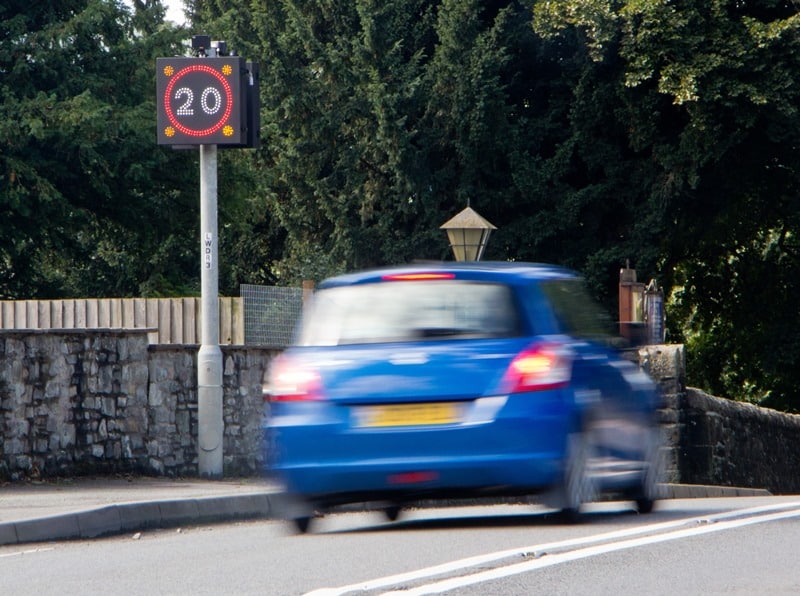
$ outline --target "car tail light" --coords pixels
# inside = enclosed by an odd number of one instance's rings
[[[294,360],[280,356],[273,362],[269,378],[269,385],[264,388],[264,400],[273,402],[298,401],[314,401],[323,399],[320,374],[314,369]]]
[[[504,376],[503,381],[504,390],[510,393],[515,393],[551,389],[565,386],[571,378],[571,360],[567,352],[558,345],[541,344],[529,347],[514,358]]]

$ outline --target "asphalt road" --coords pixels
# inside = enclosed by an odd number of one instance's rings
[[[581,525],[563,525],[545,510],[533,506],[517,505],[424,509],[407,512],[395,523],[386,522],[378,512],[331,515],[317,521],[312,534],[295,535],[290,525],[277,521],[256,521],[152,531],[97,540],[0,547],[0,594],[37,594],[194,594],[380,594],[395,591],[407,595],[443,592],[453,594],[615,594],[800,593],[800,574],[797,570],[797,548],[800,543],[800,496],[669,500],[651,515],[635,515],[627,503],[604,503],[593,506]]]

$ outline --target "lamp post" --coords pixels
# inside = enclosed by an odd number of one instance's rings
[[[470,207],[468,207],[443,224],[440,228],[446,230],[451,247],[456,261],[480,261],[492,230],[498,229]]]

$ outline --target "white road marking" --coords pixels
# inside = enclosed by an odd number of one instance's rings
[[[305,596],[332,596],[361,591],[369,591],[459,571],[507,558],[542,553],[546,556],[522,563],[518,563],[479,573],[445,580],[418,588],[386,593],[406,596],[435,593],[525,572],[532,570],[604,553],[719,531],[791,517],[800,516],[800,501],[737,510],[709,516],[696,517],[664,522],[549,543],[545,543],[479,555],[396,575],[388,576],[365,582],[333,588],[322,588],[309,592]],[[582,548],[559,554],[547,555],[547,551],[588,545],[599,542],[610,542],[597,546]],[[627,540],[622,539],[659,532],[664,533]],[[685,529],[668,532],[681,527]]]
[[[761,515],[744,519],[722,522],[651,536],[644,537],[581,549],[567,553],[557,554],[525,563],[511,565],[488,571],[450,579],[408,590],[388,592],[384,596],[395,595],[412,596],[441,593],[453,589],[519,574],[550,566],[611,552],[679,539],[792,517],[800,517],[800,509],[792,511]]]
[[[13,552],[9,553],[0,554],[0,558],[14,557],[51,551],[56,549],[49,547],[47,548],[39,548]]]

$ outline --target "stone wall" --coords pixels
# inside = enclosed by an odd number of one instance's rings
[[[66,330],[58,331],[0,331],[0,480],[83,474],[126,473],[172,476],[197,476],[197,346],[148,346],[147,330]],[[658,381],[665,401],[659,417],[664,431],[667,478],[669,482],[766,488],[776,493],[800,492],[800,417],[710,396],[685,386],[684,346],[664,345],[642,347],[629,355]],[[240,346],[223,346],[224,475],[260,475],[263,463],[261,425],[263,413],[261,386],[264,371],[277,350]]]
[[[102,473],[138,473],[173,476],[197,475],[197,346],[149,347],[146,331],[73,330],[65,331],[0,331],[0,480]],[[259,473],[264,459],[261,452],[262,374],[276,350],[237,346],[223,346],[224,475],[250,475]]]
[[[667,480],[671,482],[752,488],[765,488],[776,494],[800,493],[800,416],[784,413],[750,404],[708,395],[699,390],[685,387],[685,358],[683,346],[678,345],[645,346],[638,351],[639,364],[660,384],[664,398],[664,408],[660,411],[667,449]]]
[[[680,457],[681,478],[685,483],[760,488],[765,488],[776,494],[800,494],[800,415],[791,415],[749,404],[711,396],[696,389],[688,388],[681,404],[682,430]]]
[[[681,408],[685,391],[685,354],[683,345],[657,345],[641,347],[632,358],[658,383],[664,405],[659,411],[659,418],[663,431],[663,437],[666,480],[673,483],[682,482],[682,472],[680,468],[680,443],[682,432]]]

